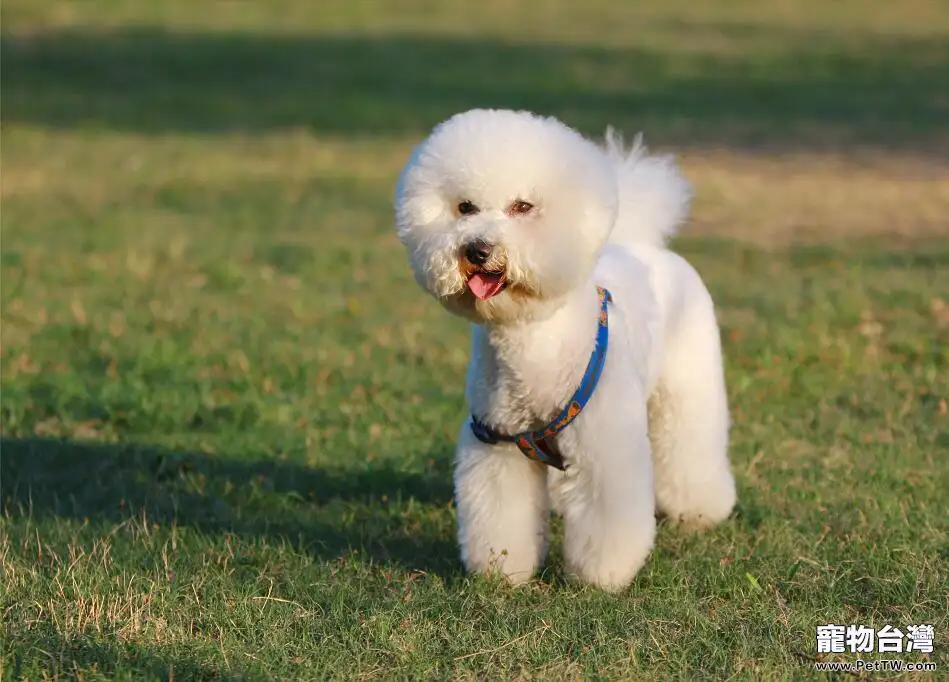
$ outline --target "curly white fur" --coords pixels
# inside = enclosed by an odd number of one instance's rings
[[[649,156],[641,135],[637,136],[631,149],[627,153],[621,135],[610,126],[605,137],[607,155],[613,163],[617,177],[619,209],[617,219],[609,241],[630,246],[641,244],[664,246],[687,217],[691,192],[689,185],[679,172],[672,156]]]
[[[735,487],[727,456],[728,417],[719,334],[711,298],[694,268],[663,246],[687,214],[690,189],[670,159],[650,156],[638,141],[629,152],[611,130],[602,148],[554,119],[504,110],[472,110],[449,119],[415,150],[400,179],[396,199],[397,226],[418,282],[450,310],[474,322],[466,394],[472,413],[499,430],[512,433],[543,425],[561,409],[575,391],[593,348],[598,312],[596,284],[611,290],[609,353],[598,388],[584,411],[556,440],[569,469],[564,473],[530,461],[511,444],[487,445],[475,439],[467,422],[461,427],[455,462],[455,487],[462,560],[470,571],[498,571],[514,583],[529,579],[545,558],[548,515],[552,506],[565,517],[565,560],[572,575],[612,591],[629,584],[653,548],[656,512],[702,527],[726,519],[735,503]],[[493,246],[486,269],[502,271],[508,288],[484,301],[471,294],[464,252],[473,239]],[[534,205],[528,214],[515,214],[510,208],[518,200]],[[473,203],[477,212],[459,212],[461,202]]]

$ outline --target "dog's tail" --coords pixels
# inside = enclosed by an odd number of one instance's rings
[[[605,143],[606,153],[615,165],[618,182],[618,214],[609,242],[625,245],[647,244],[657,246],[664,246],[687,216],[691,197],[691,187],[680,172],[671,156],[649,156],[640,134],[635,139],[631,149],[626,149],[621,135],[611,127],[606,130]]]

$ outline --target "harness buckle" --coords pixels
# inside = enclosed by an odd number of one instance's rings
[[[486,427],[486,426],[476,419],[471,419],[471,429],[477,439],[486,444],[494,445],[500,442],[493,432]]]

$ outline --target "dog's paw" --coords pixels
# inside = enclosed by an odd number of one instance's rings
[[[697,533],[704,532],[718,525],[722,520],[700,512],[692,514],[687,513],[674,516],[666,516],[662,517],[665,523],[683,531]]]
[[[527,582],[533,577],[538,561],[536,556],[522,553],[518,555],[505,549],[498,551],[481,548],[473,550],[462,550],[462,561],[468,571],[472,573],[479,573],[490,578],[499,578],[512,585],[519,585]]]
[[[574,534],[570,537],[565,537],[565,552],[568,572],[576,578],[582,581],[612,592],[619,591],[631,583],[650,555],[653,546],[655,534],[655,526],[653,522],[637,529],[625,528],[623,533],[611,534],[592,533],[581,539]]]
[[[633,580],[645,561],[645,557],[636,559],[612,556],[593,560],[589,556],[585,561],[573,562],[568,561],[567,566],[568,571],[575,579],[610,592],[618,592],[628,586]]]

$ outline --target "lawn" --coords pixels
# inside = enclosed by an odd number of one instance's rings
[[[949,666],[949,102],[949,11],[933,1],[586,1],[554,10],[539,0],[189,2],[4,0],[2,20],[2,348],[0,352],[0,591],[2,679],[820,679],[813,661],[855,661],[858,654],[817,654],[815,627],[828,623],[936,627],[935,652],[862,655]],[[677,153],[697,192],[693,221],[675,245],[702,273],[719,307],[734,424],[732,454],[741,500],[731,520],[705,535],[661,525],[656,550],[631,587],[616,596],[574,583],[564,574],[558,525],[548,563],[537,580],[519,589],[464,575],[457,557],[451,489],[451,446],[464,410],[467,329],[418,290],[393,231],[391,203],[396,173],[433,123],[472,106],[524,107],[556,115],[592,135],[613,124]]]

